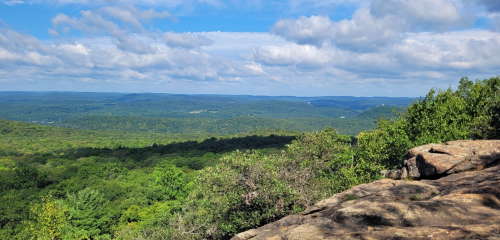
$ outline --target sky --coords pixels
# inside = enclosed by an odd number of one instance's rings
[[[416,97],[425,95],[431,88],[455,88],[461,78],[482,79],[498,76],[500,68],[500,1],[496,0],[226,0],[137,0],[133,1],[111,0],[0,0],[0,91],[67,91],[90,92],[152,92],[156,93],[258,95],[281,96],[363,96]]]

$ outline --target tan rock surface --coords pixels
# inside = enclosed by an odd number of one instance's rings
[[[288,216],[270,224],[237,235],[232,239],[237,240],[249,239],[256,240],[353,239],[500,239],[500,166],[496,165],[483,170],[457,173],[434,180],[409,181],[401,180],[384,179],[370,183],[356,186],[348,190],[321,201],[298,214]],[[459,162],[456,166],[464,166],[463,158],[471,157],[470,162],[476,162],[468,165],[481,169],[476,163],[480,162],[483,167],[496,161],[500,148],[484,149],[482,145],[457,141],[449,143],[450,147],[436,146],[429,147],[427,151],[431,149],[442,152],[452,157],[451,161]],[[472,157],[467,149],[473,152]],[[460,150],[453,148],[466,148]]]
[[[410,149],[406,154],[402,162],[402,170],[382,171],[384,176],[394,179],[402,179],[406,178],[419,179],[424,179],[441,177],[445,175],[473,170],[479,170],[496,163],[500,161],[500,140],[462,140],[458,141],[451,141],[444,144],[429,144]]]

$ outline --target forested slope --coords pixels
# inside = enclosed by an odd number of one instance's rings
[[[161,118],[196,118],[225,119],[248,116],[268,118],[290,119],[299,118],[326,118],[355,117],[358,113],[380,105],[405,106],[411,102],[412,98],[365,98],[343,97],[282,97],[248,96],[200,95],[143,94],[95,93],[55,92],[0,92],[0,118],[9,120],[28,121],[35,121],[39,123],[57,122],[73,118],[88,116],[135,116]],[[317,101],[336,101],[336,105],[320,104],[314,104]]]
[[[283,129],[299,131],[317,131],[329,127],[335,128],[339,133],[354,136],[361,132],[375,128],[375,122],[377,118],[384,117],[390,118],[395,116],[393,110],[404,113],[405,107],[379,106],[361,113],[355,118],[293,118],[285,119],[254,117],[240,117],[228,119],[192,118],[162,118],[111,116],[93,116],[70,119],[55,123],[53,125],[70,128],[98,130],[103,129],[107,129],[131,131],[149,131],[159,133],[184,134],[210,133],[211,134],[236,134],[242,132],[246,132],[273,129]]]
[[[500,77],[473,82],[465,78],[460,81],[460,87],[456,90],[431,90],[427,95],[411,104],[406,112],[393,119],[380,119],[376,130],[362,133],[357,136],[357,145],[353,146],[349,138],[339,135],[332,129],[300,135],[281,155],[262,156],[257,153],[245,153],[237,152],[224,158],[216,166],[205,169],[198,174],[195,182],[198,187],[193,190],[178,218],[171,218],[167,230],[157,229],[166,237],[181,239],[201,239],[205,238],[228,239],[237,233],[275,220],[292,213],[297,213],[321,199],[345,190],[355,185],[372,181],[379,178],[379,170],[397,167],[406,151],[413,147],[427,143],[463,139],[500,138]]]
[[[109,117],[99,116],[91,116],[65,120],[53,125],[69,128],[97,130],[104,129],[108,129],[130,131],[147,131],[159,133],[184,134],[235,134],[243,132],[255,131],[273,129],[284,129],[298,131],[316,131],[324,129],[326,127],[333,127],[343,134],[354,136],[363,131],[375,128],[375,119],[351,118],[347,119],[315,118],[280,119],[253,117],[241,117],[229,119],[186,118],[161,118],[133,117],[113,116]]]
[[[265,131],[229,136],[225,136],[193,139],[188,135],[173,135],[116,131],[89,131],[60,128],[12,121],[0,120],[0,239],[27,239],[33,236],[58,239],[62,237],[72,239],[96,238],[103,239],[110,238],[139,220],[148,226],[164,222],[171,212],[180,207],[177,197],[194,187],[192,182],[197,170],[217,164],[220,158],[238,149],[242,150],[253,149],[265,155],[276,153],[295,138],[296,133],[283,131]],[[167,185],[172,178],[161,174],[173,174],[185,190],[169,192]],[[56,222],[64,218],[64,234],[50,236],[45,235],[50,228],[58,229]],[[52,222],[48,225],[31,221],[42,218]],[[53,215],[48,211],[59,211],[60,215]]]
[[[375,128],[374,119],[383,115],[392,116],[392,107],[400,111],[410,102],[412,98],[392,98],[318,97],[277,97],[255,96],[197,95],[150,94],[92,93],[62,92],[0,92],[0,119],[23,121],[70,128],[96,130],[146,131],[158,133],[181,134],[233,134],[271,129],[285,129],[299,131],[318,131],[330,126],[336,129],[342,134],[355,135],[363,131]],[[389,108],[383,104],[394,104]]]
[[[339,134],[334,129],[296,134],[279,131],[239,136],[217,137],[194,141],[172,141],[168,135],[148,132],[96,131],[71,130],[16,122],[2,121],[0,144],[0,239],[27,239],[31,238],[70,239],[228,239],[239,232],[260,226],[290,214],[299,212],[323,198],[357,185],[380,178],[379,170],[393,168],[399,165],[402,156],[409,148],[427,143],[463,139],[500,138],[500,77],[475,82],[463,78],[457,90],[432,90],[424,97],[412,103],[407,110],[393,118],[379,119],[376,130],[363,132],[356,137],[356,145],[351,137]],[[388,112],[386,108],[377,108],[372,111]],[[373,119],[372,114],[367,113],[365,119]]]

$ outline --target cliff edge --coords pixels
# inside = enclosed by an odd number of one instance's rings
[[[500,140],[482,140],[480,141],[454,141],[443,144],[429,144],[409,150],[404,159],[400,170],[384,171],[385,175],[394,179],[383,179],[370,183],[356,186],[344,192],[336,194],[309,207],[301,213],[288,216],[259,228],[237,234],[233,240],[284,240],[323,239],[479,239],[500,240]]]

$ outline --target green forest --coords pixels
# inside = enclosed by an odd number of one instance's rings
[[[182,95],[145,93],[135,94],[107,93],[48,92],[0,92],[0,118],[10,120],[44,123],[58,122],[74,118],[89,116],[133,116],[157,118],[188,118],[227,119],[239,117],[253,117],[287,119],[294,118],[338,118],[342,117],[349,118],[356,117],[358,113],[380,106],[389,106],[406,107],[414,98],[355,97],[284,97],[250,96],[238,95],[234,96],[218,95]]]
[[[0,119],[29,122],[59,127],[92,130],[114,130],[177,134],[201,134],[205,136],[218,135],[228,135],[273,129],[282,129],[298,131],[317,131],[329,127],[337,129],[339,133],[354,136],[365,130],[374,129],[376,117],[394,117],[393,110],[401,113],[413,98],[392,98],[374,97],[370,98],[342,97],[274,97],[252,96],[196,95],[148,94],[90,93],[60,92],[0,92]]]
[[[428,94],[405,105],[382,106],[387,99],[357,99],[355,104],[346,104],[349,98],[296,99],[292,97],[281,98],[290,111],[285,108],[271,115],[274,110],[260,98],[250,96],[231,99],[219,96],[203,96],[207,102],[214,100],[252,105],[270,108],[259,115],[243,115],[249,108],[225,117],[206,117],[220,110],[199,106],[187,110],[203,112],[172,115],[158,114],[153,107],[150,115],[131,110],[153,101],[145,101],[153,97],[146,94],[129,96],[121,100],[129,105],[114,104],[123,94],[98,94],[101,114],[83,114],[83,110],[71,107],[95,106],[81,101],[91,101],[95,96],[82,94],[73,104],[68,93],[50,93],[51,100],[41,93],[2,94],[0,122],[0,239],[229,239],[239,232],[254,228],[300,211],[322,199],[356,185],[380,179],[379,170],[397,168],[407,149],[423,144],[462,139],[500,139],[500,76],[488,79],[472,81],[462,78],[457,89],[431,89]],[[190,96],[163,95],[165,101],[179,100]],[[37,100],[42,97],[48,101],[66,100],[62,106]],[[34,121],[54,122],[50,126],[28,123]],[[370,107],[360,107],[359,101],[372,101]],[[312,107],[302,115],[296,106]],[[103,99],[110,102],[110,109],[101,104]],[[150,111],[145,106],[141,111]]]

